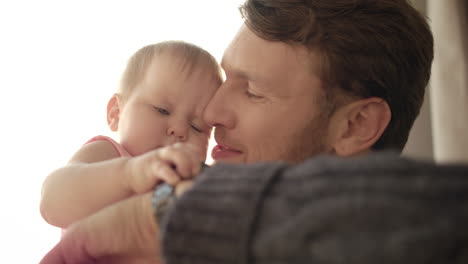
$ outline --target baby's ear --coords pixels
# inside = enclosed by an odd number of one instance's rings
[[[111,130],[111,131],[116,132],[118,129],[119,119],[121,106],[121,102],[120,97],[118,94],[114,94],[109,101],[107,107],[107,121],[108,125]]]
[[[340,156],[351,156],[360,153],[369,151],[382,135],[391,120],[391,113],[390,108],[386,101],[380,98],[373,97],[359,100],[345,106],[341,114],[340,125],[337,126],[338,130],[334,144],[334,151]]]

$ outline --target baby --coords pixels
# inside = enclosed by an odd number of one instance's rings
[[[81,147],[73,156],[67,165],[52,172],[44,181],[40,208],[42,216],[49,224],[63,228],[80,219],[85,217],[110,204],[136,194],[151,191],[154,186],[162,181],[172,185],[197,174],[200,168],[200,162],[205,160],[211,129],[203,120],[202,113],[222,81],[221,70],[214,57],[204,50],[194,45],[179,41],[169,41],[143,47],[130,58],[122,77],[119,91],[110,98],[107,107],[107,121],[109,128],[119,134],[119,143],[106,136],[94,137]]]

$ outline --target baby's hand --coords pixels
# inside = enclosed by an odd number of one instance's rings
[[[204,155],[198,151],[191,145],[180,143],[157,149],[133,158],[129,160],[129,173],[127,173],[126,184],[130,191],[134,193],[144,193],[153,189],[155,185],[163,181],[173,186],[180,182],[194,177],[199,173],[201,163],[204,159]]]

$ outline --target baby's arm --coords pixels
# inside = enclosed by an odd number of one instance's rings
[[[155,150],[134,158],[119,158],[117,153],[108,141],[94,141],[82,147],[72,158],[68,165],[53,172],[47,177],[43,185],[41,205],[41,214],[48,223],[60,227],[65,228],[73,222],[91,214],[110,204],[128,197],[136,193],[141,193],[149,191],[161,180],[175,185],[182,178],[189,178],[199,172],[199,161],[191,150],[181,144]]]
[[[120,156],[110,142],[102,140],[98,140],[85,145],[79,150],[75,154],[67,165],[52,172],[46,179],[43,184],[40,209],[43,217],[47,222],[53,225],[64,228],[73,222],[81,218],[94,212],[112,202],[129,196],[130,192],[124,187],[123,180],[128,160],[127,158],[117,158]]]

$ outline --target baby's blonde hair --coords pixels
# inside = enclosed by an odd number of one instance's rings
[[[165,54],[173,55],[177,59],[181,60],[182,64],[181,70],[189,74],[197,67],[204,67],[207,71],[212,73],[212,77],[217,81],[222,82],[221,68],[215,58],[208,52],[200,47],[193,44],[182,41],[165,41],[154,44],[148,45],[140,49],[134,54],[130,58],[122,75],[119,88],[119,93],[124,100],[129,97],[134,89],[144,80],[147,70],[153,61],[158,56]]]

